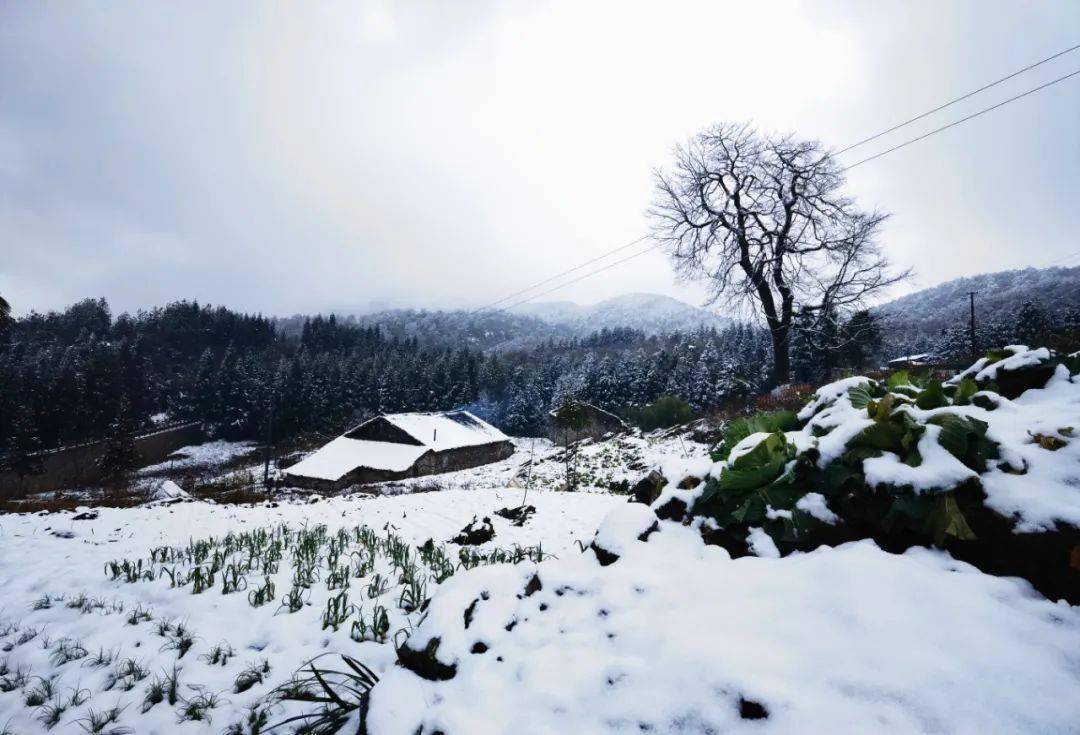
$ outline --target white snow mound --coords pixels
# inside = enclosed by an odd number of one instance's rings
[[[609,513],[598,529],[594,542],[595,545],[616,556],[622,556],[630,546],[640,541],[641,537],[657,526],[658,518],[649,506],[638,503],[629,503]]]
[[[437,659],[457,672],[449,681],[430,682],[402,667],[387,673],[373,691],[368,724],[370,735],[411,735],[416,732],[553,733],[654,732],[781,733],[869,732],[878,733],[1027,733],[1074,732],[1080,709],[1080,610],[1041,599],[1020,581],[986,575],[941,553],[917,549],[902,555],[885,554],[869,540],[774,561],[748,557],[732,561],[720,548],[705,546],[693,530],[665,521],[646,543],[626,543],[620,562],[602,568],[592,554],[572,554],[536,565],[490,567],[459,574],[441,588],[409,643],[418,651],[438,637]],[[609,528],[618,539],[641,527],[620,509]],[[750,702],[763,707],[767,718],[743,719]],[[538,592],[525,590],[534,573],[542,583]]]

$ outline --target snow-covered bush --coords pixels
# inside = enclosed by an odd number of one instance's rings
[[[1078,366],[1073,358],[1056,359],[1049,350],[1014,346],[989,353],[970,368],[944,382],[897,372],[884,381],[853,376],[822,387],[801,411],[765,414],[731,423],[706,482],[682,491],[674,477],[653,505],[660,518],[692,518],[707,539],[726,547],[733,555],[751,554],[751,534],[764,531],[782,553],[868,537],[897,552],[915,545],[939,545],[991,572],[1024,575],[1049,596],[1080,600],[1080,436],[1080,383],[1072,377]]]

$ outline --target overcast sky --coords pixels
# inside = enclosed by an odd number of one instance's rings
[[[766,130],[791,131],[838,148],[1080,41],[1080,2],[717,2],[470,2],[255,3],[0,2],[0,290],[20,313],[57,308],[87,296],[106,296],[117,312],[188,298],[276,315],[367,305],[450,307],[482,305],[644,234],[653,168],[668,161],[672,146],[711,122],[749,120]],[[1080,260],[1080,76],[851,172],[848,191],[862,203],[893,212],[883,243],[897,264],[917,268],[916,288],[967,274]],[[663,256],[654,252],[542,298],[588,302],[631,291],[652,291],[700,303],[701,288],[677,282]],[[843,156],[849,163],[1080,66],[1078,51],[901,132]]]

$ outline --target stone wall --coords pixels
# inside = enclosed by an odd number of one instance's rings
[[[465,447],[437,452],[430,452],[422,456],[413,466],[413,476],[418,476],[448,472],[466,469],[502,460],[513,454],[514,448],[510,441],[504,441],[475,446]]]
[[[96,482],[100,478],[95,463],[104,451],[106,442],[98,441],[38,453],[42,463],[42,473],[21,478],[13,473],[0,473],[0,497],[16,497],[22,494],[78,487]],[[140,456],[140,464],[144,466],[160,462],[181,447],[198,443],[206,438],[201,424],[196,422],[173,426],[138,436],[133,443]]]

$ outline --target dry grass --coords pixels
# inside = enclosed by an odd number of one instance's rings
[[[759,396],[754,402],[754,410],[761,412],[771,412],[785,410],[797,411],[803,407],[814,394],[815,388],[808,384],[791,384],[782,387],[772,392]]]
[[[32,494],[17,498],[0,498],[0,514],[15,513],[48,513],[72,511],[81,506],[103,506],[123,508],[136,506],[148,501],[147,495],[141,492],[117,491],[113,489],[92,488],[83,492],[75,493],[51,493]]]

